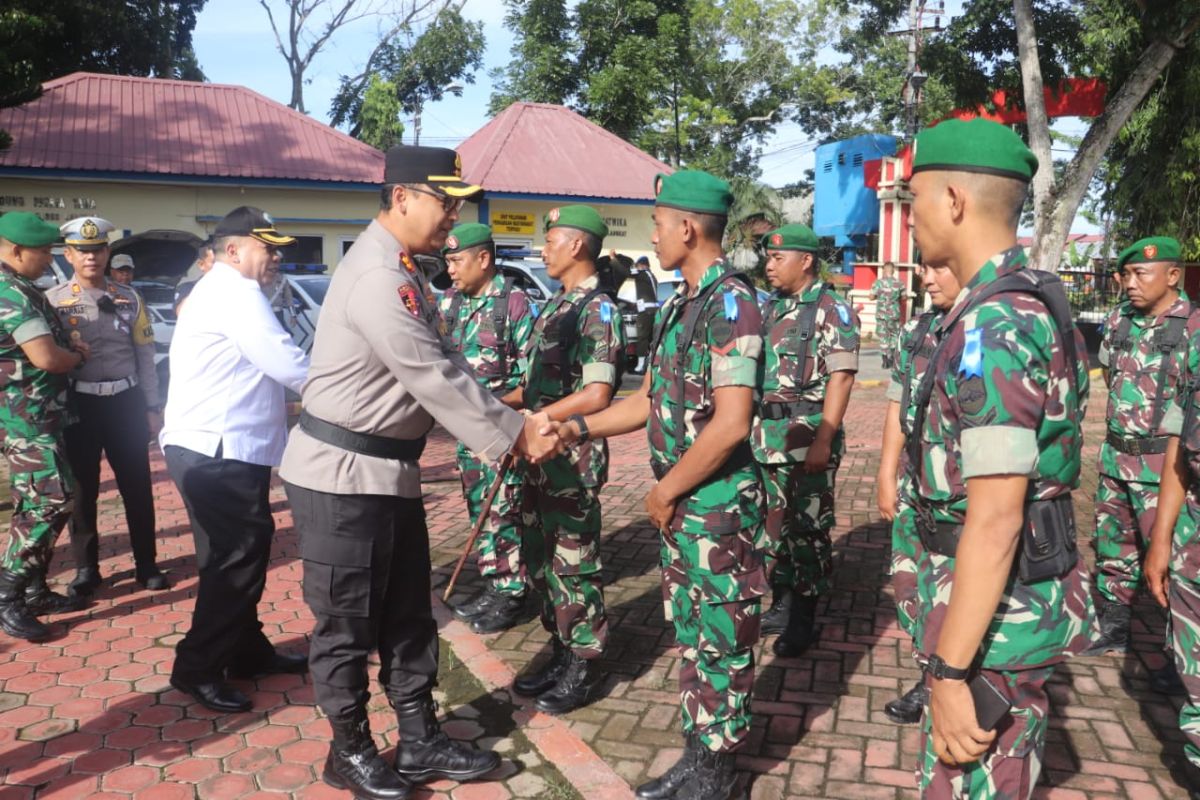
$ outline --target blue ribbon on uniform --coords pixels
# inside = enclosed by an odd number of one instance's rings
[[[737,321],[739,316],[739,308],[737,298],[734,293],[726,291],[724,295],[724,314],[726,319],[731,322]]]
[[[840,303],[836,304],[837,312],[841,321],[844,326],[850,324],[850,314],[848,308],[844,305]]]
[[[535,302],[530,302],[529,307],[530,313],[532,318],[536,320],[540,316],[541,308],[539,304]]]
[[[982,345],[983,329],[979,328],[973,328],[966,331],[963,351],[958,372],[965,378],[982,377],[983,373],[982,366],[983,349]]]
[[[600,318],[603,323],[610,323],[612,316],[612,309],[610,304],[606,302],[602,302],[600,306]]]

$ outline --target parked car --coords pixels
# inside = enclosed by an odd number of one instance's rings
[[[292,308],[290,313],[285,313],[285,324],[297,346],[307,352],[311,352],[320,313],[331,279],[327,274],[298,273],[285,275],[292,291]]]

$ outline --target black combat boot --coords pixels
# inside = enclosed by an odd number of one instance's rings
[[[1087,656],[1099,656],[1110,652],[1125,653],[1129,645],[1131,613],[1131,607],[1120,603],[1104,600],[1100,602],[1099,615],[1100,638],[1086,651],[1081,654]]]
[[[539,695],[534,706],[542,712],[554,715],[564,714],[588,704],[593,698],[600,685],[600,677],[591,660],[585,660],[568,649],[564,668],[556,684],[551,688]]]
[[[662,800],[675,797],[677,792],[692,775],[702,749],[706,749],[694,733],[685,737],[685,749],[679,760],[665,773],[658,778],[643,784],[636,789],[636,796],[644,800]]]
[[[458,618],[468,622],[486,613],[501,596],[489,586],[470,600],[453,608],[453,612]]]
[[[30,576],[19,576],[7,570],[0,570],[0,629],[12,637],[34,642],[39,642],[51,638],[51,629],[39,621],[33,613],[26,607],[25,592]]]
[[[786,628],[793,599],[793,593],[790,588],[778,587],[773,587],[772,603],[770,607],[760,618],[760,631],[762,635],[782,633]]]
[[[814,622],[817,597],[806,596],[794,597],[786,629],[773,644],[773,652],[779,657],[797,657],[806,651],[817,639]]]
[[[397,715],[399,739],[396,751],[395,769],[402,776],[415,783],[422,783],[441,778],[462,782],[481,777],[500,766],[500,758],[496,753],[478,750],[469,745],[452,740],[441,730],[432,696],[425,694],[415,699],[393,704]]]
[[[401,800],[410,794],[411,784],[389,767],[379,753],[371,734],[365,709],[360,709],[344,717],[329,719],[333,733],[333,741],[325,763],[322,778],[328,785],[351,792],[356,800]]]
[[[517,678],[514,682],[512,688],[513,692],[521,696],[530,697],[535,697],[547,691],[556,685],[566,666],[569,651],[556,635],[551,641],[553,652],[551,659],[538,670]]]
[[[730,800],[736,782],[735,757],[731,751],[713,752],[697,740],[699,747],[691,774],[684,784],[678,789],[674,796],[688,800]]]
[[[923,711],[929,700],[929,692],[923,679],[915,684],[910,690],[900,697],[886,704],[884,708],[885,715],[892,721],[898,724],[914,724],[920,721]]]
[[[65,613],[81,610],[88,605],[88,600],[85,596],[77,595],[67,596],[56,593],[47,584],[45,574],[39,571],[30,573],[29,580],[24,592],[26,606],[33,615],[49,615]]]
[[[95,593],[102,581],[98,565],[79,566],[75,577],[68,587],[68,592],[73,595],[89,596]]]
[[[525,604],[525,597],[497,593],[496,598],[486,611],[471,619],[471,627],[474,632],[481,634],[493,633],[510,629],[519,623]]]

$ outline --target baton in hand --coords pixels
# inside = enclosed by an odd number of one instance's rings
[[[496,476],[485,498],[477,519],[467,539],[464,549],[448,582],[442,597],[443,602],[447,601],[489,514],[496,495],[502,484],[504,478],[511,467],[515,457],[514,453],[508,452],[501,461],[498,467]]]

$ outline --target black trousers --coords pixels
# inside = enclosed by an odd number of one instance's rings
[[[114,395],[104,397],[75,393],[73,397],[79,421],[64,430],[66,454],[78,485],[74,508],[69,524],[70,537],[77,567],[98,566],[97,500],[100,482],[100,461],[102,452],[112,468],[123,503],[138,578],[152,573],[156,562],[155,517],[148,452],[149,436],[144,395],[138,386]]]
[[[192,526],[199,577],[191,628],[177,645],[173,674],[194,684],[222,680],[224,668],[233,667],[252,672],[273,657],[274,649],[265,636],[257,616],[257,606],[264,588],[274,524],[268,499],[271,468],[234,460],[208,456],[175,445],[164,448],[168,470],[182,496]]]
[[[304,568],[303,595],[316,619],[308,657],[317,703],[328,717],[339,717],[366,706],[369,695],[367,664],[370,653],[377,649],[381,663],[379,679],[391,703],[402,702],[429,692],[436,683],[438,656],[437,628],[431,610],[431,566],[428,534],[422,500],[372,495],[339,495],[313,491],[284,482],[300,540]]]

